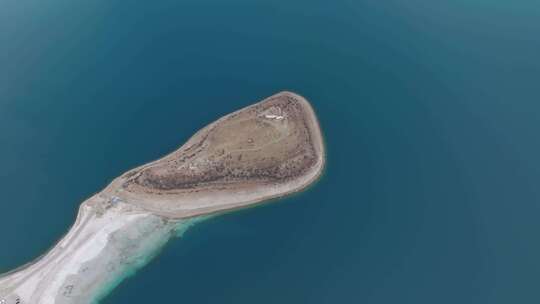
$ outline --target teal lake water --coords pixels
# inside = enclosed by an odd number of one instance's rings
[[[79,204],[124,171],[173,151],[201,127],[223,115],[284,89],[298,92],[313,102],[327,140],[328,158],[326,173],[316,186],[279,202],[214,218],[193,227],[180,239],[175,239],[138,274],[122,283],[102,304],[185,303],[415,303],[539,303],[540,249],[540,137],[540,5],[537,1],[431,0],[387,1],[357,0],[315,1],[179,0],[136,1],[128,0],[4,0],[0,2],[0,192],[0,273],[21,265],[44,253],[72,224]]]

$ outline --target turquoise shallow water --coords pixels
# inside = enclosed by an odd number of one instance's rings
[[[540,274],[538,231],[540,163],[538,83],[540,76],[540,5],[535,1],[372,1],[368,0],[308,1],[152,1],[5,0],[0,2],[0,149],[2,199],[0,203],[0,273],[21,265],[44,252],[72,225],[78,204],[126,170],[172,151],[200,128],[216,118],[286,88],[308,97],[318,112],[328,145],[328,167],[322,181],[304,193],[270,205],[220,216],[194,226],[182,238],[170,242],[156,259],[122,284],[103,303],[503,303],[539,303],[537,279]]]
[[[136,222],[138,233],[131,232],[128,237],[119,232],[113,236],[116,240],[112,247],[122,253],[113,255],[113,260],[120,255],[126,256],[126,259],[119,261],[108,261],[120,269],[113,277],[104,278],[101,285],[96,292],[92,296],[92,304],[103,303],[107,297],[120,284],[128,278],[134,276],[139,270],[150,262],[158,255],[169,240],[175,237],[181,237],[192,226],[209,218],[207,215],[202,217],[192,218],[179,221],[175,223],[171,222],[165,222],[162,218],[154,217]]]

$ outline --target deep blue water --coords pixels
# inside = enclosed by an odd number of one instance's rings
[[[201,224],[167,246],[157,259],[119,287],[103,304],[177,303],[539,303],[540,249],[540,140],[540,5],[538,1],[466,0],[339,0],[335,1],[161,0],[154,1],[110,0],[0,0],[0,184],[0,273],[20,265],[45,252],[72,224],[78,204],[126,170],[171,152],[202,126],[223,115],[284,89],[295,91],[310,99],[320,118],[328,147],[328,166],[323,180],[306,192],[263,207],[232,213]]]

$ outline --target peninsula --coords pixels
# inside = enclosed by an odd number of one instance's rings
[[[125,278],[150,260],[154,255],[172,236],[180,235],[191,225],[210,216],[244,207],[301,190],[316,180],[323,170],[325,159],[324,143],[317,118],[311,106],[302,96],[289,92],[281,92],[262,101],[227,115],[201,129],[176,151],[162,158],[129,171],[114,180],[103,190],[82,203],[75,223],[68,233],[47,253],[35,261],[0,277],[0,304],[76,304],[96,303]]]

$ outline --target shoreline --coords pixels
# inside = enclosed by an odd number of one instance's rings
[[[319,121],[314,110],[307,100],[297,94],[285,91],[226,115],[202,128],[177,150],[161,158],[128,171],[115,179],[101,191],[91,196],[80,205],[73,226],[46,253],[15,269],[0,275],[0,304],[76,304],[97,303],[111,292],[122,281],[134,274],[156,256],[170,239],[181,236],[192,226],[202,221],[238,210],[260,207],[293,194],[298,194],[316,185],[326,171],[325,139],[319,125]],[[239,170],[244,179],[236,179],[221,174],[219,170]],[[275,181],[260,172],[267,174],[284,174],[289,177]],[[169,191],[167,187],[178,184],[190,186]],[[212,182],[199,184],[198,180],[208,175]]]

